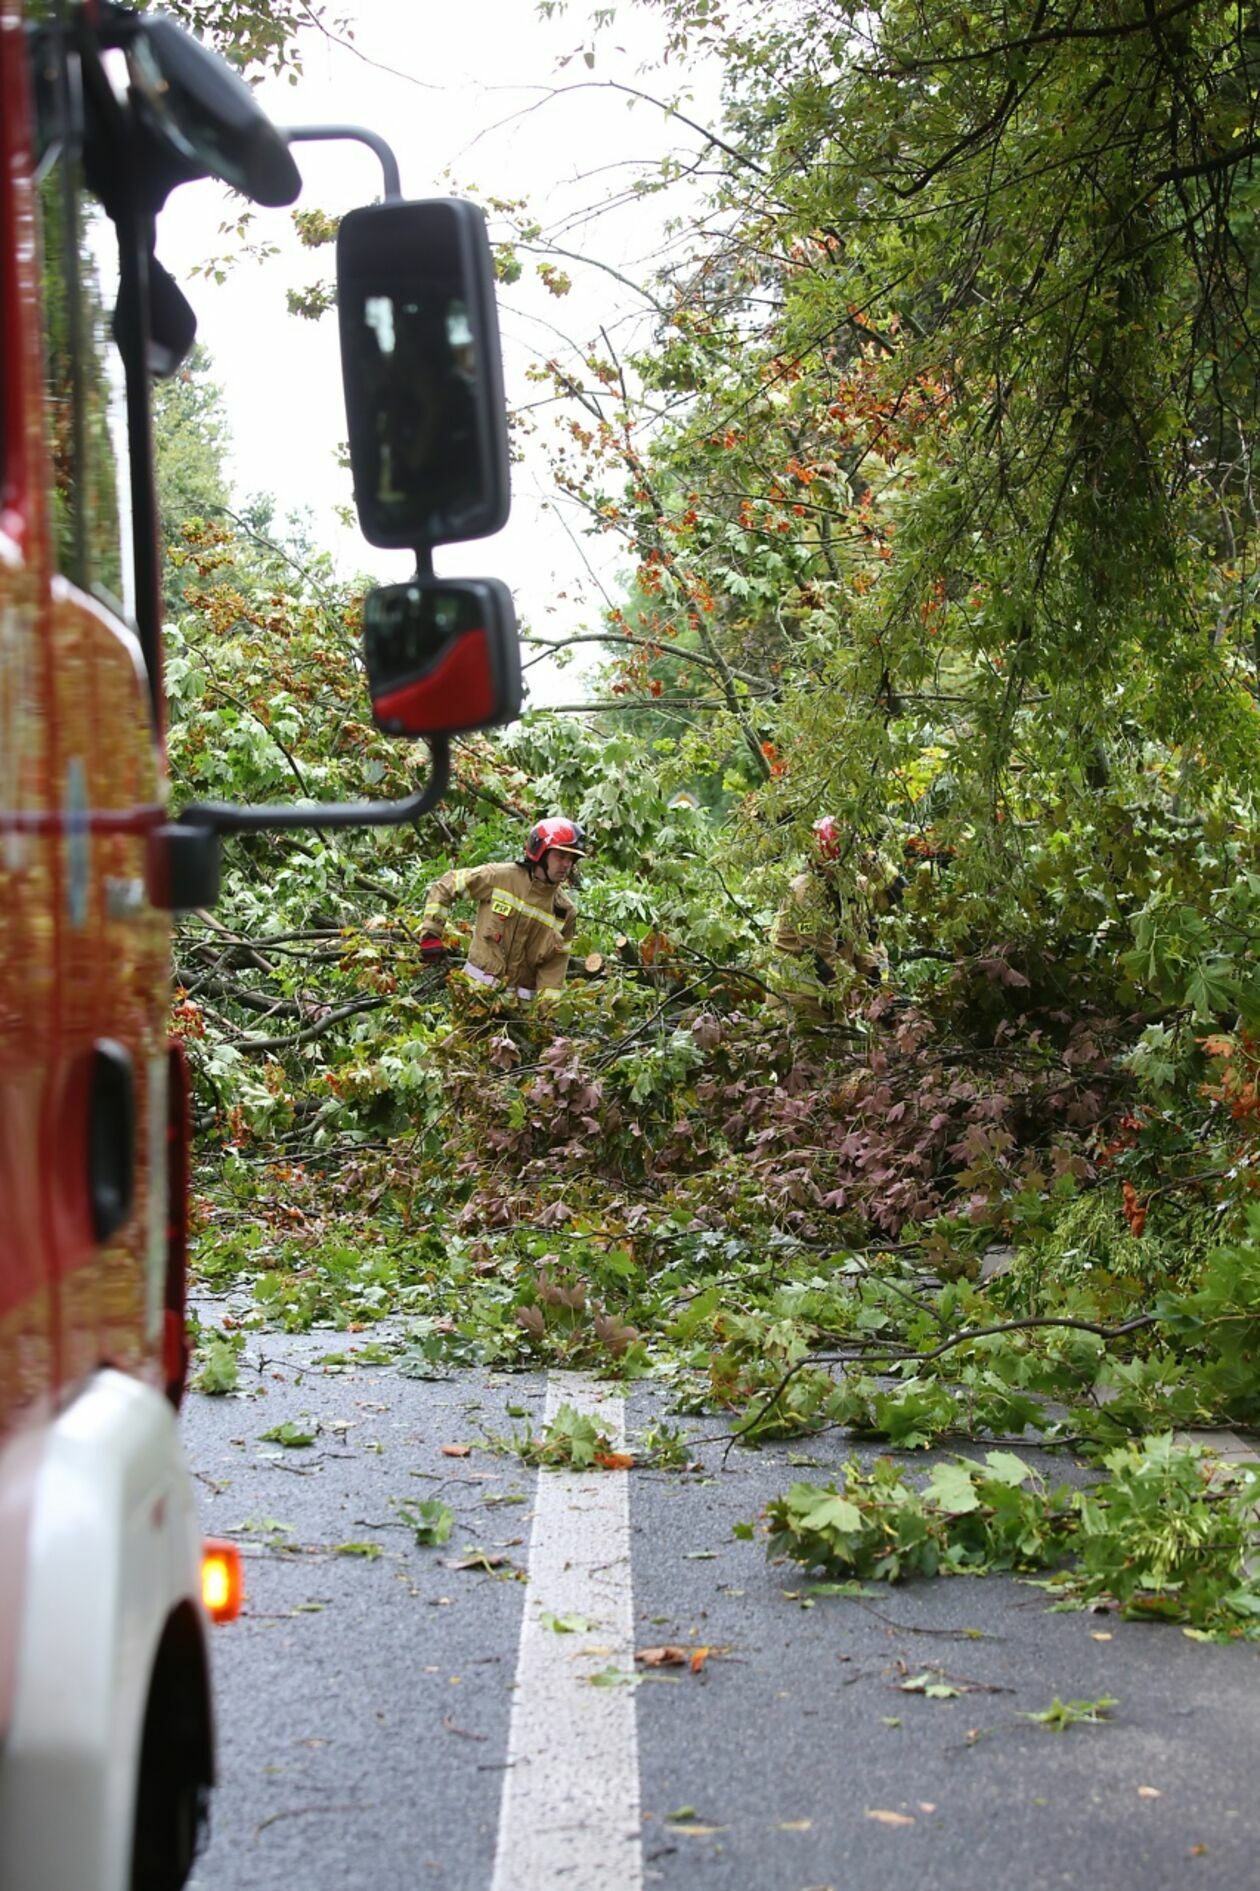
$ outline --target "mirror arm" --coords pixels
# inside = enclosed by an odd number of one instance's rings
[[[356,141],[368,147],[376,154],[381,164],[384,180],[384,196],[386,201],[402,201],[400,171],[397,159],[387,141],[372,130],[355,126],[330,124],[282,127],[282,135],[290,142]]]
[[[225,834],[296,829],[315,830],[404,825],[437,807],[449,785],[451,770],[450,738],[438,736],[429,739],[431,774],[423,789],[401,800],[342,804],[236,806],[217,802],[192,804],[173,820],[156,827],[149,835],[146,879],[150,904],[162,911],[184,911],[214,907],[220,891],[220,838]]]

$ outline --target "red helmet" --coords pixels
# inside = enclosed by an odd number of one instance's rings
[[[532,863],[538,863],[550,849],[582,857],[588,852],[583,828],[577,823],[564,817],[543,819],[530,830],[525,847],[525,859]]]
[[[826,815],[814,822],[812,829],[815,849],[819,857],[825,860],[834,860],[840,856],[842,833],[840,822],[833,815]]]

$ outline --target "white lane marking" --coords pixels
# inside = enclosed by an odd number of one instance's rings
[[[1179,1431],[1174,1434],[1174,1444],[1181,1448],[1198,1447],[1206,1453],[1228,1463],[1254,1462],[1259,1454],[1233,1430],[1200,1428]]]
[[[632,1674],[634,1646],[627,1475],[599,1470],[587,1473],[539,1471],[529,1557],[529,1582],[521,1633],[492,1891],[547,1891],[553,1884],[574,1891],[643,1891],[637,1738],[632,1685],[594,1686],[589,1677],[607,1671]],[[594,1418],[616,1448],[624,1441],[624,1401],[580,1375],[555,1373],[548,1378],[546,1422],[566,1403]],[[541,1616],[581,1616],[591,1624],[589,1632],[560,1633],[542,1624]]]

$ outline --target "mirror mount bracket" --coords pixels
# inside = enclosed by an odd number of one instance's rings
[[[213,906],[218,896],[220,881],[219,841],[223,835],[264,832],[399,826],[416,821],[438,805],[447,791],[451,776],[451,748],[448,736],[429,737],[431,773],[423,788],[402,800],[343,803],[234,805],[220,802],[194,803],[150,834],[148,892],[150,903],[161,910],[189,910]]]
[[[400,170],[397,158],[385,139],[371,129],[349,125],[329,124],[283,127],[282,134],[290,143],[302,142],[354,141],[363,144],[372,150],[380,161],[383,173],[385,201],[402,201]]]

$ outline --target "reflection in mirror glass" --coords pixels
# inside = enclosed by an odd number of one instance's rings
[[[486,536],[502,528],[510,509],[509,456],[491,252],[484,217],[473,205],[454,199],[377,204],[348,212],[337,237],[337,293],[350,452],[356,505],[362,529],[371,544],[428,553],[435,545]]]
[[[450,638],[484,627],[485,608],[475,592],[468,588],[432,589],[400,584],[370,592],[364,602],[364,653],[372,694],[377,694],[423,672]]]
[[[483,497],[478,435],[477,358],[469,312],[459,295],[441,289],[420,298],[377,284],[362,298],[360,319],[351,328],[359,390],[363,396],[357,462],[360,485],[366,477],[369,503],[390,528],[418,543],[456,536],[472,521]]]

